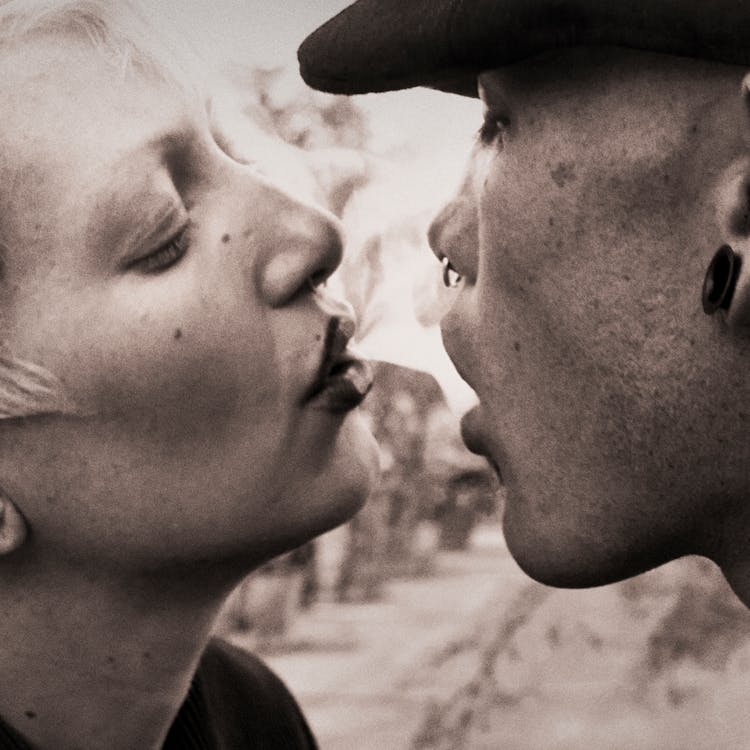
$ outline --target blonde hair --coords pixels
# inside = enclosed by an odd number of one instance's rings
[[[198,56],[188,40],[174,32],[175,26],[160,8],[145,5],[138,0],[0,0],[0,48],[20,42],[34,35],[72,35],[88,41],[102,56],[124,72],[131,66],[195,90],[199,90],[196,83],[201,80]]]
[[[89,43],[103,58],[124,74],[132,67],[200,94],[203,90],[196,54],[184,41],[169,35],[169,24],[157,31],[138,0],[0,0],[0,53],[29,39],[43,35],[73,36]],[[81,413],[67,396],[60,380],[40,365],[16,358],[11,352],[0,351],[0,420],[37,416],[48,414]],[[5,249],[0,243],[0,252]]]

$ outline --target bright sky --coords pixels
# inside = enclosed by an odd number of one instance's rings
[[[397,210],[435,214],[458,184],[473,137],[480,124],[481,108],[477,100],[444,94],[424,89],[413,89],[408,91],[355,97],[358,105],[369,115],[373,150],[379,153],[398,151],[408,155],[392,187],[382,191],[385,196],[392,195],[389,206],[373,204],[372,211],[363,212],[365,220],[376,221],[378,213],[390,219]],[[281,1],[274,3],[258,0],[159,0],[159,9],[175,19],[206,59],[220,67],[227,62],[234,61],[264,67],[282,66],[297,71],[296,49],[307,34],[349,4],[349,0]],[[368,355],[427,369],[437,376],[456,410],[462,411],[472,398],[458,379],[439,345],[439,336],[436,330],[425,337],[398,318],[399,302],[403,302],[403,289],[394,289],[400,299],[394,299],[392,320],[373,338]],[[420,262],[416,258],[413,265],[404,268],[404,273],[420,274]]]
[[[349,0],[283,1],[272,3],[259,0],[161,0],[158,5],[179,21],[187,35],[194,40],[205,57],[215,62],[234,60],[267,67],[280,65],[297,71],[296,49],[307,34],[349,4]],[[355,97],[356,102],[372,117],[373,148],[384,151],[407,140],[420,145],[423,153],[440,154],[433,162],[441,162],[442,183],[454,184],[451,178],[459,176],[473,133],[479,128],[481,108],[476,100],[439,93],[424,89],[413,89],[409,91]]]

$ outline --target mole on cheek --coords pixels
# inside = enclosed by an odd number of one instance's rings
[[[222,243],[227,244],[231,239],[231,238],[230,234],[227,233],[223,235],[221,239]]]
[[[180,328],[176,328],[174,331],[173,337],[175,340],[179,340],[182,336],[182,331]]]

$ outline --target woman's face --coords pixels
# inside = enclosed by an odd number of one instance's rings
[[[356,414],[357,390],[366,390],[366,376],[355,366],[315,400],[307,397],[323,368],[334,360],[352,326],[345,309],[311,288],[339,265],[342,243],[334,218],[294,200],[253,168],[233,161],[214,141],[205,108],[179,88],[132,70],[124,75],[111,68],[83,43],[44,39],[26,43],[0,63],[2,242],[4,246],[3,337],[12,355],[41,364],[57,376],[87,416],[37,418],[5,426],[0,435],[4,487],[20,505],[39,543],[79,557],[95,556],[143,563],[243,556],[261,560],[347,519],[361,504],[371,484],[376,456],[373,439]]]

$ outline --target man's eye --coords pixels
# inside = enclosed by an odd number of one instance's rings
[[[181,231],[153,253],[137,260],[133,265],[136,269],[145,273],[158,273],[166,270],[178,262],[185,254],[189,248],[188,227],[184,227]]]
[[[441,260],[442,268],[443,268],[442,275],[444,286],[451,288],[458,286],[462,280],[462,276],[453,266],[447,257],[443,256]]]
[[[477,135],[478,139],[483,145],[488,146],[497,143],[500,147],[504,146],[503,137],[508,125],[507,121],[503,118],[496,116],[489,112],[487,112],[483,123]]]

